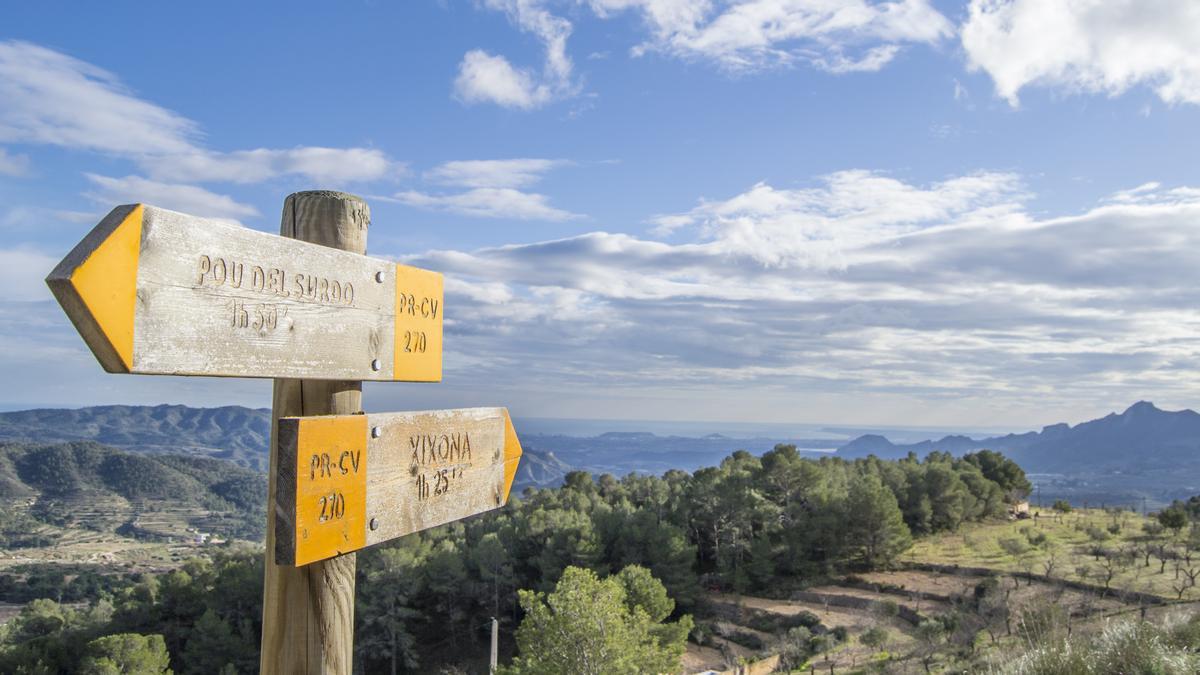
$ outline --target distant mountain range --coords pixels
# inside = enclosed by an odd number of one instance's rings
[[[0,413],[0,441],[43,444],[88,441],[143,454],[196,456],[229,460],[241,466],[265,472],[270,461],[267,451],[270,435],[270,410],[232,406],[213,408],[195,408],[179,405],[152,406],[100,406],[75,409],[39,409]],[[571,467],[550,452],[526,447],[513,486],[518,492],[526,487],[558,485]]]
[[[606,473],[622,476],[632,472],[660,475],[671,469],[690,471],[718,464],[735,450],[745,450],[754,454],[761,454],[780,444],[792,444],[806,451],[826,453],[834,451],[834,444],[827,439],[770,438],[764,437],[734,438],[714,433],[699,437],[657,434],[643,431],[620,431],[588,436],[557,434],[532,434],[522,439],[524,447],[552,456],[567,466],[587,471],[595,475]]]
[[[1147,494],[1164,498],[1200,489],[1200,415],[1190,410],[1168,412],[1141,401],[1124,411],[1076,425],[1056,424],[1035,432],[978,438],[956,435],[913,443],[894,443],[882,435],[865,434],[836,449],[837,456],[848,458],[866,457],[899,458],[912,452],[921,457],[935,450],[959,455],[984,448],[1004,452],[1031,472],[1064,474],[1072,479],[1100,475],[1108,476],[1070,487],[1077,492]],[[0,441],[45,444],[90,441],[143,454],[175,454],[223,459],[257,471],[266,471],[270,411],[233,406],[206,409],[175,405],[152,406],[106,406],[77,409],[47,409],[0,413]],[[829,440],[733,439],[716,433],[699,438],[624,431],[585,437],[556,434],[521,434],[524,451],[514,488],[558,486],[567,472],[576,469],[619,475],[635,472],[661,474],[670,469],[690,470],[715,465],[734,450],[743,449],[759,455],[779,443],[792,443],[804,448],[828,448]]]
[[[268,456],[266,452],[270,434],[270,410],[231,406],[216,408],[195,408],[179,405],[152,406],[101,406],[76,409],[39,409],[0,413],[0,441],[47,443],[78,441],[94,441],[106,445],[141,453],[198,455],[228,460],[249,468],[266,471]]]
[[[921,457],[934,450],[958,455],[981,449],[989,449],[1005,453],[1029,471],[1043,472],[1092,473],[1133,469],[1144,470],[1200,465],[1200,414],[1191,410],[1163,411],[1150,402],[1140,401],[1124,411],[1073,426],[1063,423],[1047,426],[1040,431],[976,439],[958,435],[908,444],[895,444],[880,435],[863,435],[837,449],[838,456],[852,458],[872,455],[888,459],[905,457],[910,451]]]

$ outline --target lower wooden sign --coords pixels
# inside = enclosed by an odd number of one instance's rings
[[[506,504],[522,451],[506,408],[479,408],[438,411],[280,418],[277,432],[278,468],[275,510],[275,564],[300,566],[494,509]]]

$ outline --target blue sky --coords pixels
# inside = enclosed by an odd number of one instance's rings
[[[338,188],[366,196],[374,212],[369,252],[443,271],[447,276],[446,373],[441,385],[367,386],[370,410],[507,404],[518,416],[1020,427],[1086,419],[1146,398],[1168,407],[1197,407],[1200,239],[1200,7],[1187,0],[1088,2],[1081,0],[895,0],[447,0],[398,3],[27,4],[8,11],[0,33],[0,318],[2,407],[113,403],[268,404],[268,383],[104,375],[43,287],[48,269],[112,207],[135,200],[274,232],[283,197],[299,189]]]

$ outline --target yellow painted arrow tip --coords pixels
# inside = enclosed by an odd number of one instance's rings
[[[141,241],[144,206],[137,203],[112,231],[71,274],[70,283],[127,371],[132,369],[134,321],[137,273]]]
[[[519,463],[520,458],[523,452],[507,409],[503,409],[505,424],[504,459],[504,481],[503,502],[507,503],[511,489]]]

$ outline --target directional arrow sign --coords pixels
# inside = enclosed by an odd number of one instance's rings
[[[315,379],[440,381],[442,368],[443,280],[440,274],[207,219],[139,204],[117,207],[78,244],[47,278],[48,285],[102,366],[109,372],[126,373]]]
[[[278,469],[275,506],[276,564],[300,566],[497,508],[506,503],[522,451],[506,408],[477,408],[440,411],[280,418],[277,432]]]

